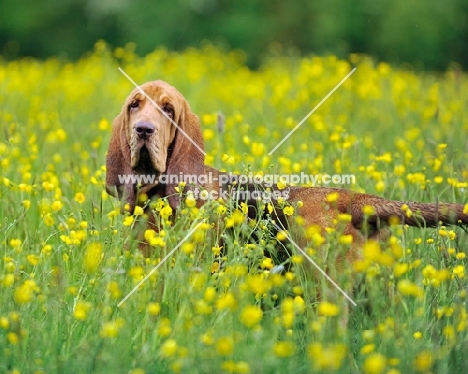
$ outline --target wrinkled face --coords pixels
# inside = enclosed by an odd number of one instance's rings
[[[143,94],[139,89],[135,89],[128,98],[126,103],[127,119],[126,137],[131,151],[131,166],[133,170],[139,173],[155,173],[160,174],[165,172],[169,146],[174,140],[177,128],[171,121],[178,123],[183,107],[183,98],[180,93],[171,86],[163,82],[151,82],[141,86],[146,95]]]

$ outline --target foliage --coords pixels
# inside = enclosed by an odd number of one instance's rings
[[[411,63],[419,68],[444,70],[454,61],[467,68],[468,14],[467,0],[449,0],[443,3],[436,0],[378,0],[374,1],[362,0],[353,1],[343,0],[320,1],[300,0],[286,2],[277,0],[264,1],[260,0],[237,2],[222,0],[165,0],[156,2],[149,0],[49,0],[45,2],[18,1],[0,3],[0,47],[4,49],[0,53],[7,58],[23,56],[47,57],[52,55],[75,59],[90,49],[96,40],[103,39],[117,47],[135,41],[139,48],[138,53],[146,54],[160,46],[179,51],[189,46],[199,47],[204,40],[234,48],[239,48],[247,52],[249,65],[258,65],[263,56],[273,52],[285,55],[312,52],[320,55],[331,53],[342,58],[351,53],[365,53],[381,60],[394,63]]]
[[[63,63],[54,58],[41,62],[25,58],[0,65],[0,116],[3,128],[0,146],[0,241],[2,274],[0,278],[0,372],[82,372],[161,373],[165,372],[302,373],[332,371],[346,373],[462,372],[467,365],[466,346],[468,342],[466,257],[467,233],[458,228],[418,229],[392,226],[389,241],[365,245],[363,259],[349,269],[329,269],[336,282],[348,289],[350,275],[364,282],[352,295],[359,306],[353,307],[298,254],[284,260],[285,273],[276,273],[275,263],[265,256],[282,239],[260,229],[256,241],[246,240],[255,228],[244,219],[245,207],[215,201],[198,209],[188,200],[172,223],[167,205],[162,199],[150,203],[164,216],[163,231],[144,233],[153,243],[152,255],[145,259],[137,250],[133,235],[143,210],[120,215],[117,202],[104,193],[104,158],[113,119],[133,85],[116,69],[120,65],[138,84],[161,77],[178,87],[202,120],[208,163],[224,170],[281,173],[356,174],[357,184],[345,187],[402,200],[467,202],[466,104],[468,77],[453,70],[437,76],[406,71],[353,54],[348,62],[332,56],[295,59],[271,58],[255,72],[246,68],[242,52],[224,52],[209,45],[175,54],[159,48],[142,59],[136,56],[132,46],[110,50],[100,41],[92,53],[74,63]],[[324,235],[312,232],[307,251],[321,265],[349,247],[349,241],[340,234],[340,221]],[[358,69],[272,156],[266,155],[354,66]],[[118,303],[204,218],[204,224],[119,308]],[[222,222],[231,228],[221,232],[226,248],[219,248],[212,226]],[[218,111],[226,118],[223,132],[217,126]]]

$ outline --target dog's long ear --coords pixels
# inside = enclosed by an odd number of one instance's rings
[[[195,177],[197,183],[200,182],[199,176],[204,174],[204,145],[199,118],[192,112],[187,101],[184,98],[181,112],[178,121],[174,140],[169,151],[166,172],[168,176],[173,175],[180,179],[181,175],[185,180],[192,181]],[[180,203],[180,199],[175,189],[177,184],[171,183],[166,184],[166,195],[171,206],[176,210]],[[194,185],[187,182],[184,191],[193,190]]]
[[[106,189],[107,193],[119,199],[122,203],[122,209],[127,202],[132,213],[136,202],[136,196],[135,187],[131,180],[125,179],[132,175],[130,149],[126,135],[128,123],[127,116],[127,105],[125,104],[120,114],[114,120],[112,128],[112,132],[106,158]]]

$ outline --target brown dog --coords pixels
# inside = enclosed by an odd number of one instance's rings
[[[203,141],[199,118],[191,112],[189,105],[182,95],[173,87],[161,80],[143,84],[140,89],[134,89],[123,105],[122,112],[115,118],[106,163],[107,167],[106,190],[110,194],[129,204],[131,212],[136,205],[138,194],[144,193],[150,197],[166,197],[175,212],[179,204],[180,195],[176,192],[177,182],[160,183],[164,176],[210,175],[210,181],[187,186],[185,191],[201,187],[208,191],[220,192],[233,187],[227,183],[220,187],[216,183],[223,174],[204,164]],[[317,225],[323,229],[333,226],[334,221],[340,214],[349,214],[352,218],[344,227],[343,234],[351,235],[353,239],[351,250],[344,255],[350,262],[360,257],[360,249],[368,238],[381,239],[381,227],[393,219],[411,226],[436,226],[440,223],[445,224],[468,224],[468,215],[463,213],[464,206],[460,204],[403,202],[384,199],[376,196],[341,189],[309,187],[290,187],[288,201],[293,204],[302,201],[304,205],[298,210],[306,226]],[[137,188],[137,182],[129,180],[122,180],[122,175],[132,176],[154,176],[152,180],[140,180]],[[368,206],[373,207],[366,216],[362,210]],[[284,216],[277,212],[276,217],[284,222]],[[327,197],[332,193],[336,193],[334,200]],[[295,224],[291,219],[290,226]],[[300,240],[301,246],[306,243]]]

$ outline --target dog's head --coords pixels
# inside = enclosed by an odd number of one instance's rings
[[[178,197],[174,196],[176,184],[168,183],[161,187],[159,182],[162,174],[173,175],[201,175],[204,171],[203,139],[198,117],[192,113],[189,104],[181,94],[172,86],[162,81],[153,81],[145,84],[138,88],[134,89],[125,101],[121,112],[114,121],[106,162],[107,169],[106,184],[106,190],[112,195],[119,197],[133,209],[137,196],[137,183],[139,192],[144,193],[157,190],[158,194],[168,198],[172,205],[178,206]]]

